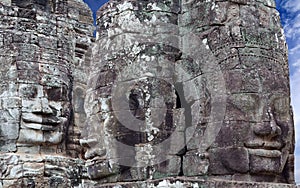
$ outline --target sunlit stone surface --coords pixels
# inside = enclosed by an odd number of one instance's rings
[[[203,0],[180,1],[174,0],[159,1],[110,1],[97,11],[97,31],[96,40],[92,36],[93,29],[91,11],[81,0],[31,0],[27,1],[11,0],[1,0],[0,5],[0,72],[1,76],[0,99],[0,187],[271,187],[294,187],[294,133],[293,116],[290,106],[290,95],[286,44],[274,0],[229,1]]]

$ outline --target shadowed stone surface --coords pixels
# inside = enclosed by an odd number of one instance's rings
[[[91,12],[81,0],[28,0],[1,0],[0,5],[0,75],[0,187],[263,187],[294,187],[294,135],[293,116],[291,108],[286,44],[274,0],[194,0],[188,1],[166,0],[136,1],[110,1],[97,11],[97,38],[92,38],[93,29]]]

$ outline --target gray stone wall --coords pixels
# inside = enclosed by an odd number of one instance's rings
[[[82,109],[82,102],[86,85],[86,75],[89,67],[93,28],[91,12],[86,4],[81,1],[0,1],[1,53],[1,88],[0,125],[1,178],[0,187],[7,187],[12,186],[17,187],[30,186],[43,187],[47,186],[54,187],[60,185],[66,187],[72,187],[77,184],[81,176],[77,176],[81,171],[81,167],[75,167],[81,165],[80,159],[76,160],[70,157],[80,157],[82,150],[79,142],[80,134],[79,129],[80,121],[84,121],[85,114]]]
[[[85,102],[89,128],[87,141],[88,149],[85,156],[91,162],[91,178],[101,182],[133,181],[173,176],[207,176],[213,179],[262,182],[294,183],[293,170],[294,133],[292,112],[290,108],[290,98],[286,44],[278,13],[274,1],[181,1],[149,1],[145,2],[127,1],[110,1],[98,11],[98,28],[92,67],[98,67],[91,73]]]
[[[28,1],[13,1],[11,6],[1,5],[1,14],[3,18],[1,21],[1,38],[2,44],[1,49],[2,79],[1,102],[2,120],[6,124],[1,124],[1,132],[6,133],[1,137],[2,143],[1,151],[10,152],[20,152],[22,148],[26,149],[31,148],[30,145],[37,146],[34,142],[38,143],[38,147],[27,152],[40,152],[43,147],[41,143],[48,142],[58,142],[62,141],[60,134],[56,135],[58,140],[54,141],[49,141],[46,135],[47,131],[43,133],[38,130],[48,129],[51,133],[51,128],[42,126],[43,121],[63,121],[57,119],[51,114],[47,116],[56,107],[55,111],[62,111],[56,116],[65,117],[67,122],[60,128],[59,132],[67,135],[69,131],[73,131],[75,135],[80,133],[75,133],[78,128],[69,126],[74,116],[72,108],[75,104],[75,119],[78,120],[79,114],[84,114],[80,108],[80,88],[84,87],[90,59],[88,49],[91,43],[92,33],[93,28],[91,25],[92,22],[91,13],[87,6],[80,1],[39,3]],[[54,153],[65,151],[63,144],[59,152],[55,146],[50,153]],[[35,115],[41,113],[40,117]],[[36,107],[35,111],[32,111],[34,107]],[[70,140],[74,140],[71,135]],[[68,141],[64,138],[64,142]],[[25,143],[25,147],[21,146]],[[75,99],[78,101],[71,101]],[[56,137],[53,135],[49,137]]]
[[[179,1],[174,0],[128,1],[108,1],[97,13],[97,37],[92,39],[93,29],[91,11],[81,0],[1,0],[0,5],[0,154],[0,187],[281,187],[294,188],[294,130],[290,99],[289,79],[286,44],[278,14],[273,0],[204,0]]]

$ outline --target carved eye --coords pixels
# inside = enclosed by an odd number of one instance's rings
[[[239,108],[245,112],[249,111],[251,112],[255,110],[259,104],[259,100],[257,95],[253,94],[239,94],[232,97],[234,97],[233,102],[235,106]]]
[[[66,87],[46,87],[48,88],[44,88],[44,93],[46,94],[49,101],[66,101],[68,98],[68,91]]]
[[[54,88],[49,87],[49,88],[44,89],[44,93],[48,94],[47,95],[48,100],[51,101],[60,101],[62,99],[61,96],[61,88],[52,87]]]
[[[37,96],[38,90],[36,86],[34,85],[24,85],[20,86],[20,91],[19,89],[20,95],[20,97],[25,98],[36,98]]]

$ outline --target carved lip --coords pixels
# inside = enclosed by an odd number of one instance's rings
[[[282,153],[280,151],[283,145],[282,143],[275,141],[253,141],[245,143],[245,147],[248,149],[249,154],[265,157],[273,158],[274,157],[280,157]]]
[[[248,147],[248,150],[249,154],[263,157],[273,158],[277,157],[276,158],[281,156],[282,153],[278,150],[274,150],[260,149],[249,149]]]
[[[57,129],[57,126],[51,125],[47,125],[39,123],[31,123],[22,121],[21,126],[25,128],[28,128],[37,130],[48,131],[53,131]]]
[[[258,149],[275,150],[280,150],[282,148],[283,144],[277,141],[265,141],[259,140],[256,140],[252,141],[245,143],[245,146],[248,148],[254,149]]]
[[[51,115],[45,115],[29,113],[22,113],[22,120],[26,123],[40,124],[50,126],[55,126],[61,123],[62,121],[61,119],[55,116]],[[48,129],[50,127],[45,127],[45,129]]]

